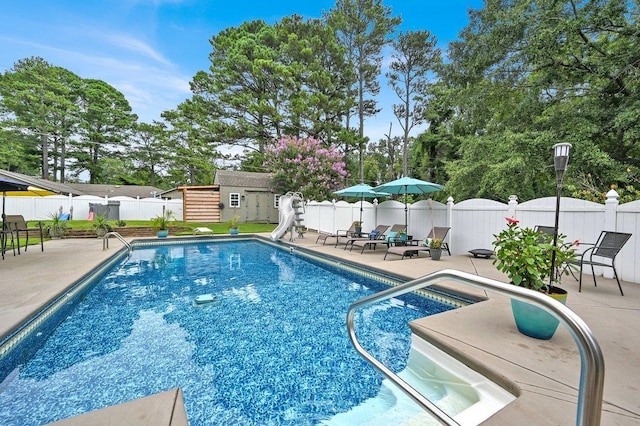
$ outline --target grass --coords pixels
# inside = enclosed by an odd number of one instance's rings
[[[180,231],[172,234],[178,236],[193,235],[193,229],[200,227],[206,227],[212,230],[214,234],[229,234],[228,225],[225,223],[197,223],[178,221],[171,221],[171,228],[180,228]],[[273,231],[278,224],[252,223],[239,223],[240,233],[263,233]],[[85,220],[74,220],[67,221],[67,226],[70,229],[85,230],[93,230],[95,221]],[[150,220],[132,220],[128,221],[119,221],[125,223],[124,227],[148,227],[152,226]],[[36,239],[30,235],[28,243],[30,245],[40,244],[39,235]],[[51,221],[44,220],[42,222],[45,235],[45,239],[49,239],[46,231],[47,225],[51,225]],[[118,221],[107,221],[109,225],[115,228],[119,227]],[[20,245],[24,248],[25,239],[21,237]],[[36,225],[33,222],[29,224],[32,227]]]

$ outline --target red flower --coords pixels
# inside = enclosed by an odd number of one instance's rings
[[[512,217],[505,217],[505,218],[509,224],[518,224],[519,222],[519,220]]]
[[[580,245],[580,241],[579,240],[575,240],[572,244],[574,246],[578,246]]]

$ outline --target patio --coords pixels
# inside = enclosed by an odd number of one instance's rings
[[[521,393],[518,399],[484,424],[575,424],[577,387],[579,383],[579,355],[576,345],[567,331],[561,328],[550,341],[539,341],[520,334],[513,323],[508,299],[490,294],[488,300],[463,309],[451,311],[418,321],[416,325],[425,336],[468,357],[477,369],[489,371],[495,376],[502,376],[505,382],[515,384]],[[620,295],[614,280],[599,277],[596,289],[588,279],[581,293],[577,291],[578,283],[570,277],[565,277],[563,285],[569,292],[568,306],[586,321],[601,346],[605,360],[605,380],[602,425],[637,425],[640,421],[640,393],[637,383],[640,372],[640,324],[637,319],[640,309],[640,284],[623,282],[624,296]],[[7,332],[36,311],[52,297],[80,278],[120,248],[120,242],[112,241],[110,250],[102,251],[102,241],[98,239],[63,239],[46,241],[44,253],[36,250],[0,261],[0,336],[4,336]],[[492,278],[504,279],[489,260],[470,257],[445,255],[437,262],[425,257],[401,260],[398,256],[383,261],[384,250],[358,252],[315,243],[315,234],[309,233],[306,238],[297,240],[294,245],[368,266],[413,278],[441,269],[455,269]],[[150,412],[166,400],[150,398],[145,400]],[[478,293],[479,291],[451,284],[459,290]]]

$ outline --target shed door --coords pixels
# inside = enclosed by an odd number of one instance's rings
[[[269,222],[270,203],[272,196],[269,192],[247,192],[246,202],[247,220],[249,222]]]

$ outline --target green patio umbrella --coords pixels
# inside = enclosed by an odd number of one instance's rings
[[[440,191],[445,188],[441,185],[409,177],[402,177],[402,178],[383,184],[373,188],[373,191],[382,191],[391,194],[405,194],[405,229],[408,225],[408,217],[407,194],[422,194]]]
[[[361,199],[360,208],[360,222],[362,222],[363,207],[363,203],[365,198],[385,197],[391,194],[384,192],[380,191],[376,191],[370,186],[366,184],[360,184],[339,190],[334,192],[334,194],[346,197],[356,197]]]

